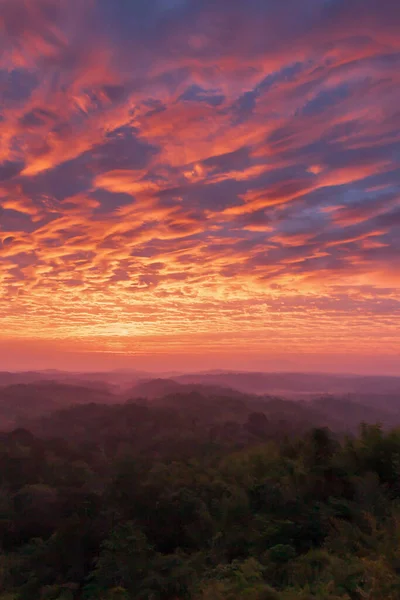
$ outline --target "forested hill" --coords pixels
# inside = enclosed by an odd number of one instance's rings
[[[297,435],[305,432],[315,425],[323,425],[325,420],[322,414],[296,403],[277,400],[262,401],[250,398],[244,399],[201,395],[198,391],[185,394],[176,394],[149,402],[143,399],[113,406],[102,404],[80,405],[52,413],[39,419],[22,421],[21,425],[43,438],[58,437],[81,444],[106,447],[114,452],[119,448],[128,448],[134,453],[157,454],[172,456],[189,456],[195,453],[222,447],[237,448],[272,439],[281,439],[286,435]]]
[[[97,445],[54,439],[42,439],[23,429],[0,436],[0,583],[3,600],[191,600],[398,600],[400,591],[400,485],[400,431],[384,434],[378,426],[364,426],[357,438],[340,442],[326,430],[319,428],[289,439],[246,445],[239,449],[220,445],[211,452],[196,447],[171,461],[169,447],[159,448],[158,454],[133,452],[129,446],[117,449],[104,447],[101,428]],[[109,408],[110,414],[122,407]],[[81,412],[82,406],[70,410]]]
[[[257,431],[257,439],[262,439],[305,432],[312,427],[326,426],[338,433],[355,433],[362,421],[369,423],[380,423],[385,429],[400,425],[400,393],[348,393],[340,395],[325,394],[297,400],[270,395],[257,395],[215,385],[195,383],[183,383],[168,379],[159,378],[154,380],[143,380],[126,389],[116,389],[100,382],[62,383],[55,381],[38,381],[30,383],[21,383],[0,387],[0,430],[9,430],[21,427],[30,429],[39,435],[48,437],[54,435],[66,438],[73,436],[90,440],[93,432],[98,442],[98,436],[130,437],[134,430],[143,432],[149,422],[160,423],[153,425],[152,435],[145,440],[148,445],[159,437],[178,436],[225,439],[232,438],[247,443],[249,430]]]

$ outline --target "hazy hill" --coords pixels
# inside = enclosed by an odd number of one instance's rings
[[[328,427],[337,433],[356,432],[361,421],[372,423],[381,422],[389,427],[400,423],[400,416],[389,423],[387,413],[343,399],[322,398],[313,402],[299,402],[270,397],[261,397],[239,394],[230,395],[226,390],[207,394],[195,391],[175,393],[155,398],[138,400],[114,405],[95,403],[75,405],[37,418],[26,419],[22,424],[37,435],[44,437],[61,437],[83,443],[104,446],[110,451],[125,446],[142,453],[165,451],[190,453],[191,449],[211,442],[225,445],[242,446],[270,439],[281,439],[286,436],[295,437],[315,427]]]
[[[241,372],[219,371],[183,374],[164,374],[152,375],[141,371],[127,370],[104,372],[69,372],[50,370],[37,372],[0,372],[0,387],[20,383],[31,383],[41,381],[54,381],[90,387],[106,385],[126,391],[145,384],[151,396],[153,387],[155,395],[159,395],[157,387],[162,391],[166,389],[165,393],[179,389],[173,383],[184,385],[198,385],[228,388],[251,394],[268,394],[286,396],[311,396],[329,394],[395,395],[400,396],[400,377],[380,376],[365,376],[336,374],[284,372]],[[170,386],[168,391],[164,386]]]
[[[298,403],[272,400],[271,403],[219,396],[208,396],[195,392],[185,394],[175,394],[147,401],[118,404],[113,406],[104,404],[87,404],[56,411],[44,417],[27,420],[21,425],[41,438],[60,437],[92,448],[95,453],[102,449],[109,456],[129,450],[142,455],[162,455],[170,458],[200,454],[214,447],[227,447],[238,448],[266,441],[304,433],[314,426],[324,425],[325,418],[309,406],[302,406]]]
[[[77,429],[82,432],[90,429],[92,414],[83,406],[81,411],[68,413],[69,408],[78,405],[121,405],[120,412],[110,409],[104,422],[104,436],[114,418],[118,421],[113,430],[117,437],[119,429],[119,418],[124,419],[125,403],[139,403],[149,409],[174,415],[173,419],[181,428],[190,430],[194,422],[210,431],[213,426],[219,428],[219,434],[224,440],[231,423],[239,424],[243,430],[229,433],[230,438],[246,440],[246,424],[251,414],[265,415],[269,424],[264,423],[265,435],[270,436],[284,432],[289,435],[317,426],[327,426],[337,432],[355,432],[362,421],[369,423],[381,423],[386,429],[400,425],[400,390],[396,393],[396,387],[400,378],[354,377],[296,374],[230,373],[209,373],[166,378],[140,379],[125,392],[123,386],[118,389],[87,375],[87,380],[75,381],[76,374],[71,374],[69,379],[60,381],[40,380],[0,386],[0,429],[6,430],[24,424],[30,424],[39,431],[45,431],[47,435],[69,435],[61,419],[78,419]],[[266,388],[272,389],[278,385],[290,388],[286,398],[281,395],[265,392]],[[170,436],[172,430],[166,424],[163,434]],[[53,415],[61,409],[66,411],[62,417]],[[37,425],[42,417],[46,417],[46,425]],[[316,393],[320,386],[325,386],[323,395]],[[2,373],[0,379],[4,382],[10,374]],[[333,388],[344,392],[326,392]],[[27,379],[34,374],[22,374]],[[96,414],[101,409],[90,409]],[[350,392],[351,388],[359,391]],[[256,420],[253,416],[253,426]]]
[[[308,405],[322,414],[331,428],[340,431],[355,431],[361,422],[370,424],[379,423],[385,428],[389,429],[400,425],[400,396],[396,400],[397,408],[393,405],[389,409],[388,404],[390,405],[388,398],[391,398],[394,404],[394,397],[385,398],[386,402],[382,402],[382,397],[365,396],[357,395],[359,396],[337,397],[324,397],[313,401]]]
[[[139,380],[137,384],[124,393],[129,398],[144,398],[153,399],[160,398],[174,394],[188,394],[192,392],[198,392],[204,395],[208,396],[212,395],[217,396],[219,395],[235,397],[242,397],[247,395],[242,392],[226,387],[208,384],[196,383],[185,383],[170,379],[159,378],[155,379],[149,379]]]
[[[339,375],[312,373],[293,373],[219,372],[187,374],[172,378],[180,383],[191,384],[215,385],[232,388],[246,393],[282,395],[284,396],[336,394],[341,395],[350,393],[355,394],[394,394],[400,396],[400,377],[378,376]]]
[[[2,428],[14,427],[22,419],[38,417],[61,408],[77,404],[98,403],[113,403],[117,399],[106,387],[102,388],[65,384],[52,381],[38,381],[30,383],[19,383],[0,388],[0,423]]]
[[[111,389],[118,389],[130,387],[136,383],[140,379],[149,378],[149,374],[141,371],[113,371],[107,372],[103,371],[95,372],[72,372],[56,370],[44,370],[42,371],[24,371],[14,372],[0,371],[0,387],[17,384],[31,384],[29,383],[48,381],[92,387],[107,386]]]

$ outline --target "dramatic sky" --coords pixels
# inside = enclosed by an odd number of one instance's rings
[[[393,0],[0,0],[0,368],[101,368],[129,366],[144,368],[276,368],[397,372],[400,350],[400,1]]]

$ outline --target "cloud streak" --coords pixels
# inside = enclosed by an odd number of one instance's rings
[[[0,0],[0,338],[20,343],[64,341],[72,351],[131,352],[143,355],[205,351],[268,353],[289,351],[366,354],[377,351],[397,357],[400,352],[400,115],[398,104],[400,85],[400,10],[395,0],[308,0],[304,3],[250,0],[245,5],[238,0],[129,2],[105,0]]]

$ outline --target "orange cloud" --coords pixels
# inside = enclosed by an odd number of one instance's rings
[[[307,10],[294,0],[285,5],[249,0],[245,7],[238,0],[169,5],[155,2],[140,5],[74,0],[0,0],[0,343],[23,349],[37,343],[49,355],[63,344],[70,354],[132,356],[144,361],[178,355],[192,365],[202,356],[266,355],[291,351],[366,356],[373,351],[398,355],[399,338],[399,164],[400,118],[398,109],[400,13],[394,1],[310,2]]]

